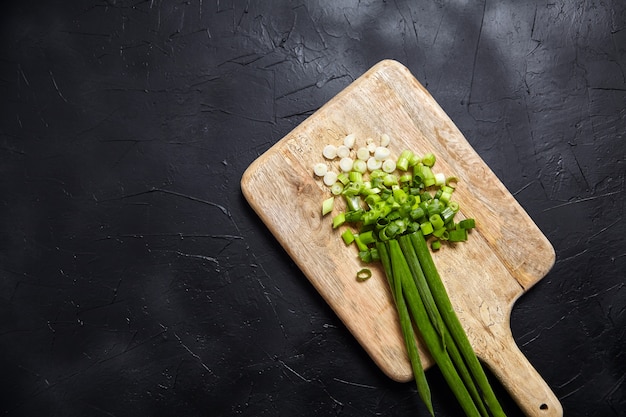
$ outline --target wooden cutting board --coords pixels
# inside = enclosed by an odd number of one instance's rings
[[[372,278],[364,282],[357,282],[354,275],[362,266],[354,247],[345,248],[340,235],[343,229],[333,230],[331,225],[332,215],[321,217],[321,202],[330,196],[327,187],[313,175],[313,164],[323,161],[322,150],[326,144],[340,145],[347,134],[355,134],[359,145],[371,137],[376,143],[384,133],[392,137],[389,147],[396,156],[405,148],[420,154],[432,152],[437,156],[436,172],[458,176],[459,183],[453,198],[460,203],[462,216],[475,218],[477,225],[468,242],[444,247],[433,256],[454,306],[476,352],[529,416],[562,416],[562,408],[555,395],[517,347],[510,330],[510,315],[514,301],[550,271],[556,258],[553,247],[519,204],[475,151],[425,88],[398,62],[386,60],[374,66],[252,163],[241,179],[242,192],[251,206],[309,280],[384,373],[396,381],[409,381],[413,377],[405,350],[395,309],[382,270],[374,268]],[[433,364],[431,358],[420,348],[425,367]]]

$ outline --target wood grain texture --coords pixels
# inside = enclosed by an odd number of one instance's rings
[[[412,380],[412,373],[405,351],[396,313],[381,269],[373,268],[373,278],[364,283],[356,282],[355,274],[362,266],[354,251],[345,247],[340,237],[341,230],[332,230],[331,216],[321,217],[321,201],[329,196],[327,189],[312,173],[314,163],[322,161],[322,149],[327,143],[339,144],[347,134],[354,133],[361,144],[368,138],[378,139],[385,133],[392,137],[390,148],[395,155],[408,148],[417,153],[433,152],[438,157],[436,171],[458,176],[460,182],[454,197],[461,206],[461,216],[476,218],[477,225],[468,243],[445,247],[433,256],[453,304],[477,354],[491,369],[527,414],[533,416],[562,416],[560,404],[550,389],[518,349],[510,332],[510,314],[515,300],[545,275],[554,264],[555,254],[551,245],[532,220],[470,145],[458,129],[422,85],[398,62],[387,60],[379,63],[345,89],[251,164],[242,177],[241,186],[245,198],[313,285],[376,363],[391,378],[398,381]],[[420,344],[420,352],[426,366],[432,365],[432,360]]]

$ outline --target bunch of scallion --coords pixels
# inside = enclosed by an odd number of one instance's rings
[[[385,149],[389,139],[383,136],[384,146],[369,146],[369,153],[358,149],[356,162],[344,153],[341,157],[339,174],[328,174],[321,163],[316,165],[315,172],[330,188],[333,196],[323,201],[322,214],[326,215],[332,212],[335,198],[344,198],[347,209],[332,217],[333,228],[345,227],[342,237],[346,245],[356,244],[360,258],[364,263],[381,262],[392,293],[419,395],[430,412],[434,416],[430,391],[417,349],[415,329],[419,332],[428,350],[467,416],[471,417],[504,416],[504,412],[470,343],[451,304],[430,252],[440,248],[442,242],[460,242],[468,240],[468,231],[475,227],[474,219],[454,220],[460,206],[451,199],[458,180],[432,172],[436,159],[432,152],[421,157],[408,150],[403,151],[397,160],[392,160]],[[366,267],[357,272],[357,279],[363,281],[371,276],[371,271]],[[354,144],[354,136],[347,135],[344,146],[350,149]],[[325,158],[332,160],[337,156],[327,147],[324,151]]]

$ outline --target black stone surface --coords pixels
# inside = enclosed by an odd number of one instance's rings
[[[516,303],[511,324],[516,341],[562,402],[566,416],[626,416],[626,308],[624,227],[626,98],[626,7],[624,1],[266,1],[204,0],[164,1],[3,1],[0,20],[0,415],[12,416],[427,416],[412,385],[390,381],[371,361],[244,201],[238,185],[243,171],[256,158],[381,58],[400,60],[423,83],[555,246],[558,260],[548,276]],[[437,370],[429,371],[438,417],[461,414]],[[520,414],[511,401],[504,399],[513,416]]]

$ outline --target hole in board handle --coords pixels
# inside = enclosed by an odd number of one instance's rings
[[[547,410],[549,408],[547,404],[544,403],[542,404],[538,407],[542,410]]]

